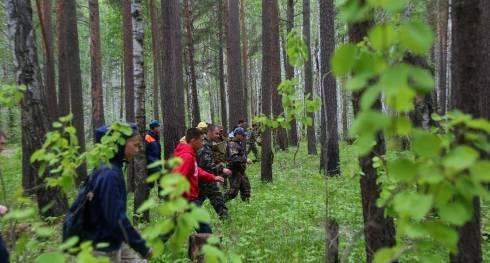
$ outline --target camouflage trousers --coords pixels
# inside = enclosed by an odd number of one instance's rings
[[[121,244],[121,248],[115,251],[109,252],[94,251],[93,254],[97,257],[108,257],[110,263],[145,263],[148,261],[144,259],[143,259],[125,243]]]
[[[211,204],[216,212],[220,218],[226,218],[228,215],[228,210],[225,204],[224,200],[223,195],[217,183],[215,182],[199,182],[199,195],[198,199],[202,204],[207,199],[209,199]]]
[[[229,179],[230,184],[230,188],[229,189],[224,195],[225,202],[226,202],[233,199],[240,193],[240,194],[242,201],[247,201],[250,199],[251,195],[251,186],[249,180],[244,171],[233,171],[232,175]]]
[[[258,151],[257,145],[254,141],[254,143],[248,143],[247,146],[247,155],[251,154],[250,153],[251,151],[254,155],[256,160],[259,160],[260,158]]]

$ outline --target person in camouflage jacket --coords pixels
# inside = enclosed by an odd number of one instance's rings
[[[243,143],[245,139],[246,135],[244,128],[239,127],[234,130],[234,136],[233,140],[228,143],[227,152],[227,158],[229,166],[232,171],[232,175],[229,179],[230,183],[230,189],[225,193],[224,197],[226,202],[236,197],[240,193],[242,201],[249,201],[251,194],[251,186],[248,178],[245,173],[247,162],[246,152]]]
[[[198,166],[208,172],[217,175],[231,176],[231,170],[227,169],[223,163],[216,162],[212,147],[212,142],[216,140],[219,136],[219,128],[213,124],[207,126],[207,134],[203,142],[203,147],[198,152]],[[225,204],[222,193],[219,188],[218,184],[214,182],[209,182],[199,181],[199,187],[200,193],[198,198],[202,203],[207,199],[209,199],[214,209],[221,218],[226,218],[228,215],[228,210]]]

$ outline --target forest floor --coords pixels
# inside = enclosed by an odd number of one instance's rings
[[[363,224],[357,163],[348,147],[341,147],[341,167],[343,176],[326,178],[319,173],[319,157],[306,155],[306,147],[301,147],[297,155],[297,160],[293,161],[295,147],[285,152],[276,152],[274,160],[274,174],[273,183],[263,184],[260,179],[260,163],[254,163],[246,170],[252,186],[252,197],[249,203],[244,203],[238,198],[227,203],[231,219],[220,222],[208,201],[204,204],[211,216],[213,231],[222,238],[221,248],[225,251],[240,255],[244,262],[324,262],[326,209],[326,199],[328,190],[329,217],[334,217],[340,225],[340,256],[343,262],[365,262],[364,241],[362,229]],[[0,156],[0,170],[4,176],[8,199],[6,203],[10,203],[21,185],[21,157],[18,148],[9,154]],[[482,200],[483,262],[490,262],[490,201]],[[29,257],[17,262],[34,262],[33,258],[43,250],[57,246],[59,241],[59,225],[55,225],[55,234],[41,245],[27,252]],[[166,255],[151,260],[151,262],[188,262],[185,247],[179,260]],[[407,255],[401,258],[400,262],[418,262],[417,258]],[[449,253],[441,249],[433,252],[444,257]],[[132,208],[132,196],[130,196],[128,207]],[[0,204],[4,202],[2,193]]]

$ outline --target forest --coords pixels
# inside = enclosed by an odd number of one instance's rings
[[[375,262],[434,262],[469,263],[490,262],[490,0],[70,0],[3,0],[0,4],[0,263],[129,262]]]

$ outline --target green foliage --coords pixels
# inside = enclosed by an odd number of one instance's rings
[[[400,12],[406,8],[408,1],[388,0],[370,0],[363,4],[354,0],[345,0],[340,5],[340,12],[348,23],[363,21],[370,18],[377,11],[383,12],[388,16],[382,23],[371,28],[362,43],[341,45],[336,51],[332,60],[332,66],[336,75],[340,77],[351,77],[346,84],[347,88],[353,91],[361,92],[360,109],[350,131],[350,136],[356,139],[352,148],[358,157],[368,154],[375,144],[375,138],[380,132],[397,141],[406,138],[411,142],[410,149],[405,152],[395,151],[384,156],[376,156],[372,165],[377,168],[382,192],[378,204],[386,209],[387,214],[397,219],[397,243],[396,247],[381,249],[376,255],[375,262],[387,262],[397,259],[408,251],[412,252],[422,261],[433,259],[431,252],[438,246],[442,246],[453,252],[457,252],[458,235],[456,229],[471,219],[473,214],[473,206],[472,201],[474,197],[489,197],[486,185],[488,177],[483,170],[489,167],[488,161],[480,159],[480,152],[490,153],[489,141],[490,125],[488,120],[474,118],[458,111],[443,117],[434,115],[437,126],[430,130],[414,129],[409,119],[403,116],[414,110],[416,97],[432,92],[434,85],[434,79],[431,73],[425,69],[405,63],[404,59],[407,54],[426,55],[432,46],[433,36],[429,26],[415,18],[400,19]],[[375,102],[382,99],[391,110],[388,115],[374,108]]]
[[[23,86],[11,85],[7,85],[5,84],[0,86],[0,105],[3,107],[13,107],[19,103],[22,98],[23,94],[23,92],[27,89]]]

